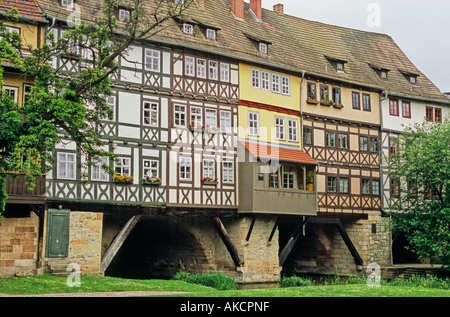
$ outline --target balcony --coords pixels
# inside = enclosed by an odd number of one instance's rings
[[[46,181],[45,176],[36,177],[36,185],[32,191],[27,184],[27,178],[22,174],[16,174],[8,177],[7,178],[5,183],[6,191],[8,198],[6,202],[12,204],[44,204],[46,199],[45,185]]]

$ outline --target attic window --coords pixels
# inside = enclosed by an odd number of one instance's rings
[[[337,62],[336,64],[336,68],[338,72],[341,71],[339,72],[344,72],[344,64],[340,62]]]
[[[183,23],[183,33],[186,34],[193,35],[193,25],[188,23]]]
[[[381,79],[387,79],[387,72],[385,71],[381,71],[380,74]]]
[[[324,57],[328,60],[338,73],[344,73],[345,75],[345,65],[347,62],[343,60],[327,56]]]
[[[389,70],[385,68],[378,66],[370,64],[369,65],[377,74],[381,79],[386,80],[388,79],[388,74]]]
[[[73,8],[74,1],[72,0],[61,0],[61,6],[63,6],[69,8]]]
[[[402,70],[399,69],[399,70],[405,77],[409,82],[411,84],[417,84],[417,80],[419,76],[418,74],[417,74]]]
[[[206,35],[207,39],[214,40],[215,42],[216,38],[216,30],[208,28],[206,31]]]
[[[267,43],[260,42],[259,45],[259,51],[262,53],[267,54],[268,52],[268,47]]]
[[[416,84],[417,82],[417,77],[415,76],[410,76],[409,78],[409,82],[412,84]]]
[[[118,17],[120,21],[129,21],[130,19],[130,11],[125,9],[120,8],[118,12]]]

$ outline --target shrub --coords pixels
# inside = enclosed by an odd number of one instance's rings
[[[281,278],[280,282],[280,286],[284,288],[291,287],[311,286],[313,284],[311,279],[307,278],[300,277],[296,276],[285,276]]]
[[[450,290],[450,278],[439,278],[434,276],[428,277],[417,275],[412,275],[409,279],[397,278],[390,281],[389,284],[391,286],[402,286],[411,287],[430,288],[434,288]]]
[[[218,290],[232,290],[237,288],[237,284],[233,278],[221,273],[203,274],[192,274],[187,272],[179,271],[172,279],[183,281],[189,283],[197,284],[214,288]]]

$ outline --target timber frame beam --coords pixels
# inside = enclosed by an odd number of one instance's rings
[[[213,218],[216,228],[233,260],[234,264],[238,267],[242,267],[244,263],[245,262],[241,259],[237,250],[225,228],[219,217],[218,218],[217,216]]]

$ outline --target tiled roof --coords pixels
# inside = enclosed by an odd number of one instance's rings
[[[201,24],[217,27],[217,41],[207,40],[196,25],[194,36],[182,34],[179,26],[175,20],[169,21],[164,29],[151,39],[185,47],[237,58],[245,61],[292,71],[298,74],[304,71],[311,75],[354,84],[371,87],[394,94],[406,95],[448,102],[447,98],[439,90],[406,56],[391,37],[387,35],[341,27],[307,20],[285,14],[281,15],[274,11],[262,9],[262,23],[255,20],[248,10],[250,5],[246,2],[244,20],[237,20],[230,11],[232,0],[205,0],[205,7],[198,7],[195,3],[186,10],[185,19],[202,22]],[[58,0],[36,0],[41,9],[48,15],[65,19],[70,12],[60,6]],[[81,18],[87,21],[93,21],[93,15],[100,1],[76,0],[81,9]],[[260,39],[269,43],[269,54],[259,53],[251,39]],[[329,58],[345,61],[345,73],[336,72]],[[387,81],[381,79],[372,66],[389,70]],[[419,76],[416,84],[410,84],[402,71],[408,72]],[[150,10],[154,2],[149,0],[144,2],[145,9]]]
[[[279,161],[300,163],[307,164],[318,165],[317,161],[303,151],[298,149],[291,149],[282,147],[274,146],[263,144],[257,142],[253,143],[253,142],[240,141],[251,154],[255,157],[269,159]]]
[[[4,13],[8,12],[11,8],[15,8],[19,11],[18,16],[21,17],[40,21],[44,22],[47,21],[43,16],[34,0],[0,0],[0,13]]]

